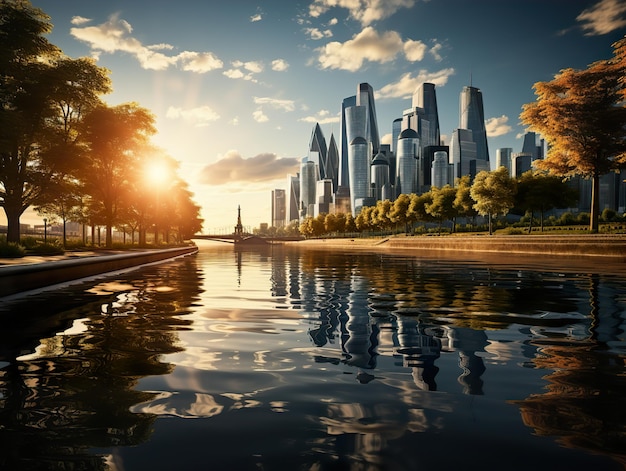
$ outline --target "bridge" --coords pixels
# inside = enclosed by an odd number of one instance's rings
[[[210,240],[234,244],[235,243],[255,242],[262,243],[277,243],[289,241],[297,241],[305,239],[301,236],[272,236],[268,235],[236,234],[196,234],[191,238],[194,239]]]

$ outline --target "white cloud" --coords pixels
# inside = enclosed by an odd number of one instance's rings
[[[442,60],[442,55],[441,57],[440,52],[443,47],[441,44],[437,43],[429,50],[429,52],[435,60],[439,62]]]
[[[262,20],[262,15],[259,13],[256,14],[250,17],[250,22],[257,22]]]
[[[588,36],[607,34],[620,28],[626,26],[626,3],[622,0],[601,0],[592,7],[585,10],[577,16],[577,20],[583,24],[581,26]]]
[[[323,31],[317,28],[306,28],[305,33],[310,36],[311,39],[315,40],[319,40],[325,38],[329,38],[333,36],[333,35],[332,31],[328,30],[329,29]]]
[[[380,143],[383,144],[391,145],[393,140],[393,137],[391,133],[387,133],[380,138]]]
[[[366,26],[376,21],[387,18],[392,15],[401,8],[410,8],[414,6],[416,0],[314,0],[309,7],[309,13],[311,17],[317,18],[332,8],[336,7],[348,9],[350,17],[358,21],[364,26]]]
[[[328,124],[333,123],[339,123],[341,118],[337,115],[333,115],[327,110],[320,110],[316,115],[308,116],[299,119],[298,121],[310,123]]]
[[[259,61],[251,61],[245,62],[238,60],[231,62],[233,68],[229,69],[224,72],[224,75],[232,79],[241,79],[249,81],[256,83],[258,81],[254,78],[254,74],[262,72],[264,68],[264,64]]]
[[[293,100],[278,99],[267,97],[254,97],[254,103],[258,105],[268,105],[276,109],[288,112],[294,111],[295,107],[295,104]]]
[[[508,117],[504,115],[503,116],[490,118],[485,121],[485,126],[488,137],[496,137],[504,135],[512,131],[512,127],[508,123]]]
[[[407,60],[412,62],[421,61],[424,57],[427,50],[427,45],[420,41],[408,40],[403,45],[405,55]]]
[[[435,72],[429,72],[425,70],[421,70],[414,76],[410,73],[406,73],[396,82],[384,86],[375,93],[376,99],[399,98],[410,98],[413,94],[419,85],[426,82],[435,84],[437,86],[443,86],[447,83],[450,76],[454,75],[455,71],[452,67]]]
[[[262,109],[257,109],[257,110],[253,112],[253,118],[256,122],[260,123],[264,123],[269,121],[269,119],[267,115],[265,115]]]
[[[289,64],[283,59],[276,59],[271,62],[272,70],[280,72],[285,71],[289,68]]]
[[[238,126],[240,123],[239,117],[237,116],[234,117],[234,118],[229,121],[229,125],[230,124],[234,126]]]
[[[392,61],[403,48],[403,43],[399,34],[394,31],[390,31],[379,34],[373,27],[367,27],[351,39],[344,43],[336,42],[330,42],[323,47],[318,49],[319,53],[318,61],[323,69],[341,69],[351,71],[358,71],[362,66],[364,61],[376,62],[383,63]]]
[[[86,18],[79,16],[73,16],[71,20],[71,24],[76,25],[80,25],[88,23],[92,21],[91,19]]]
[[[229,69],[223,72],[223,74],[227,77],[233,79],[239,79],[244,77],[244,75],[242,71],[238,69]]]
[[[337,24],[338,24],[338,20],[337,18],[333,18],[328,22],[328,26],[333,26]]]
[[[183,70],[201,73],[224,67],[222,61],[210,51],[201,53],[185,51],[177,55],[169,56],[157,51],[162,50],[172,50],[173,46],[166,44],[145,45],[131,35],[133,30],[131,24],[116,15],[112,15],[107,22],[96,26],[76,27],[70,29],[71,36],[90,45],[93,57],[98,57],[103,53],[111,53],[122,52],[134,56],[139,62],[142,68],[152,70],[164,70],[170,67],[181,65]],[[74,24],[83,24],[76,19]]]
[[[220,117],[217,113],[208,106],[199,107],[190,109],[185,109],[178,107],[169,107],[166,114],[166,117],[172,119],[182,119],[187,122],[192,124],[196,127],[203,127],[208,126],[210,122],[217,121]]]

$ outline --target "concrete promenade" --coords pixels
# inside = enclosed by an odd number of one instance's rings
[[[62,256],[29,256],[13,259],[0,259],[0,297],[6,296],[18,293],[101,274],[166,260],[198,252],[197,246],[187,246],[164,249],[141,249],[126,251],[106,251],[72,252]]]

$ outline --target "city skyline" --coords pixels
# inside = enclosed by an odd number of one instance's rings
[[[134,100],[155,114],[158,132],[153,141],[181,163],[180,174],[190,185],[205,220],[205,231],[221,227],[232,227],[240,205],[244,225],[256,227],[263,222],[271,224],[271,191],[285,186],[287,175],[297,173],[303,157],[307,156],[312,127],[319,122],[326,139],[340,139],[341,101],[353,94],[358,83],[369,83],[373,87],[381,143],[391,144],[392,124],[410,106],[414,88],[427,81],[436,85],[441,133],[446,145],[459,123],[459,93],[467,85],[482,91],[491,165],[494,166],[496,148],[508,147],[521,152],[523,129],[518,123],[522,104],[535,101],[532,84],[550,79],[564,67],[585,68],[590,62],[611,57],[611,45],[626,32],[626,6],[616,0],[565,2],[516,1],[512,2],[417,1],[383,2],[363,0],[353,9],[333,5],[329,0],[311,0],[300,5],[284,1],[255,2],[247,1],[209,6],[182,1],[173,6],[167,1],[141,2],[99,2],[39,0],[31,2],[49,15],[54,28],[48,39],[71,57],[96,56],[98,64],[111,70],[114,93],[103,98],[112,105]],[[38,217],[25,214],[23,223],[39,223]]]

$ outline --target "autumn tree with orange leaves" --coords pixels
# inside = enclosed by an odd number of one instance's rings
[[[598,233],[599,209],[599,181],[601,176],[626,166],[626,37],[613,45],[614,55],[612,59],[593,62],[586,70],[564,69],[549,82],[537,82],[533,87],[538,98],[535,102],[524,105],[520,116],[522,123],[528,126],[530,130],[540,133],[548,142],[548,154],[545,160],[536,162],[538,166],[554,174],[564,176],[578,176],[592,180],[590,232]]]

